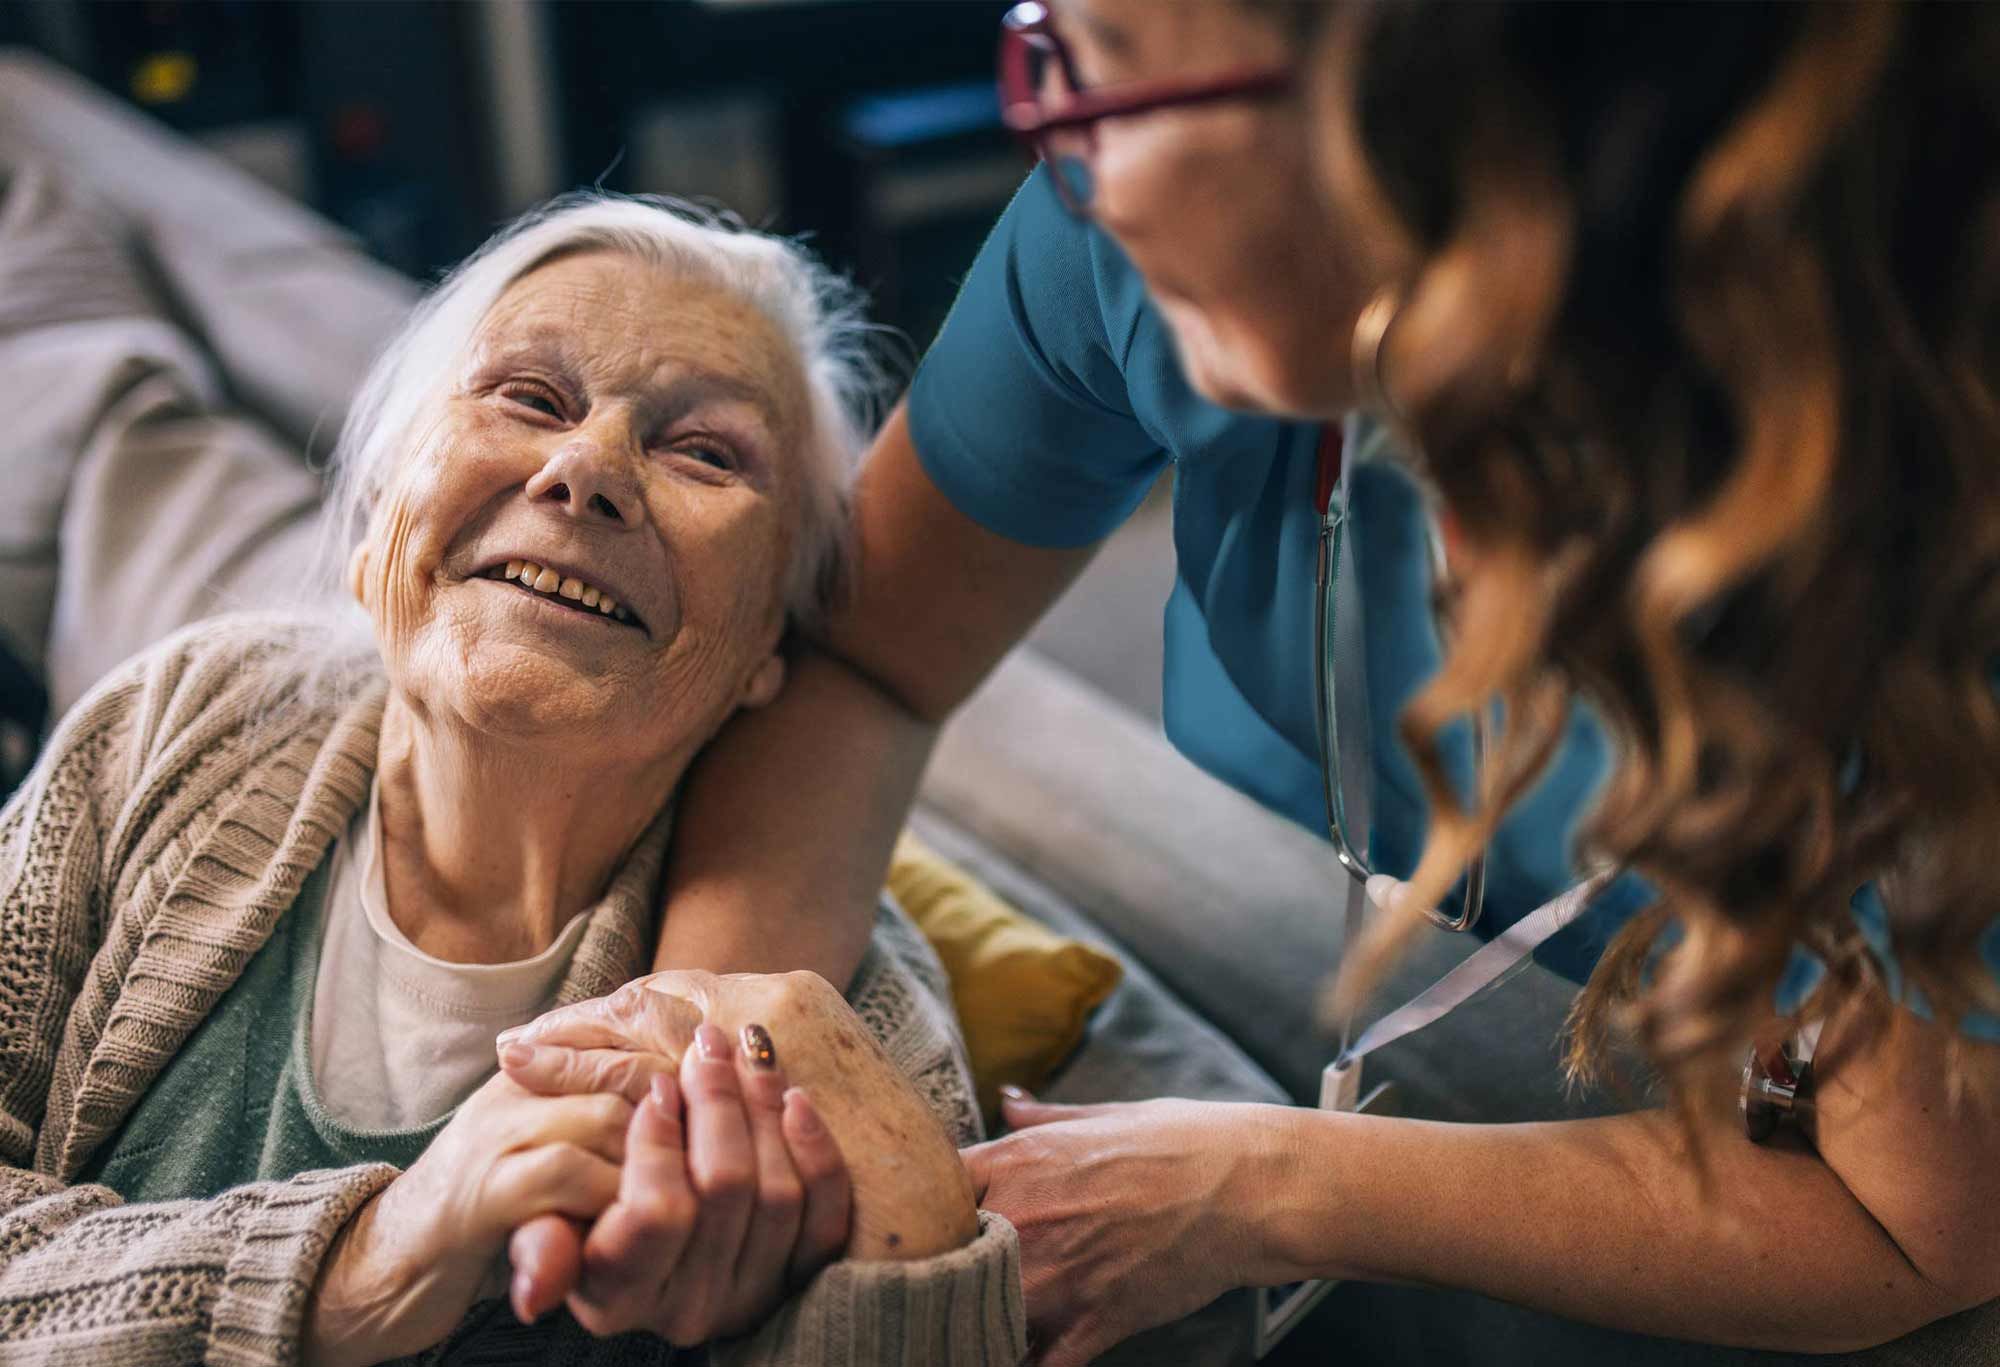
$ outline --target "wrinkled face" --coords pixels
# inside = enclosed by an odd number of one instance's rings
[[[782,683],[783,578],[798,524],[801,443],[806,431],[806,391],[799,360],[778,329],[737,297],[623,255],[598,251],[557,259],[515,282],[489,312],[449,386],[414,432],[410,451],[378,505],[354,564],[354,588],[371,614],[392,684],[422,718],[455,721],[497,740],[554,749],[565,761],[652,763],[691,753],[737,706],[765,703]]]
[[[1233,407],[1304,414],[1338,414],[1351,400],[1347,349],[1354,319],[1365,299],[1344,243],[1328,232],[1314,199],[1303,98],[1296,95],[1165,109],[1099,122],[1090,166],[1095,191],[1091,215],[1119,242],[1143,275],[1173,332],[1189,380],[1206,396]],[[1292,60],[1285,34],[1268,15],[1233,0],[1053,0],[1055,23],[1087,87],[1214,76],[1237,69],[1282,66]]]

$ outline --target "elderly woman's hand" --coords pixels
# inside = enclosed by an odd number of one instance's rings
[[[565,1299],[583,1327],[600,1336],[644,1329],[683,1346],[752,1328],[796,1285],[840,1251],[847,1238],[849,1188],[841,1153],[803,1091],[790,1087],[771,1038],[761,1025],[748,1025],[733,1039],[713,1024],[701,1024],[680,1058],[678,1085],[670,1073],[655,1073],[632,1119],[618,1199],[583,1236],[580,1226],[557,1215],[523,1225],[510,1242],[516,1315],[531,1321]],[[515,1043],[501,1047],[516,1075],[544,1089],[587,1091],[619,1086],[661,1055]],[[651,1038],[670,1047],[680,1034],[677,1026],[668,1038]]]
[[[979,1228],[969,1179],[939,1121],[838,991],[816,974],[732,975],[668,971],[637,980],[608,997],[559,1009],[501,1038],[503,1067],[526,1087],[553,1092],[584,1092],[611,1087],[652,1059],[683,1063],[698,1020],[717,1028],[725,1040],[739,1040],[746,1025],[765,1028],[791,1079],[811,1092],[810,1104],[794,1089],[782,1118],[783,1137],[800,1185],[798,1231],[787,1256],[779,1257],[774,1235],[762,1239],[756,1276],[736,1267],[738,1285],[768,1294],[746,1325],[771,1308],[787,1283],[797,1285],[830,1258],[903,1259],[927,1257],[969,1243]],[[512,1251],[535,1283],[594,1286],[597,1274],[578,1270],[584,1253],[566,1222],[543,1220],[516,1236]],[[772,1139],[756,1148],[760,1175],[777,1177],[770,1199],[760,1199],[749,1224],[783,1229],[792,1203]],[[739,1066],[736,1078],[749,1104],[745,1131],[760,1114],[769,1135],[773,1103],[786,1089]],[[657,1297],[664,1274],[652,1261],[627,1256],[604,1272]],[[832,1166],[822,1166],[794,1127],[797,1120],[819,1119]],[[682,1252],[678,1266],[695,1276],[692,1255]],[[719,1258],[700,1275],[730,1270]],[[691,1116],[701,1097],[685,1095]],[[816,1212],[838,1208],[840,1221]]]
[[[472,1095],[417,1161],[350,1219],[326,1258],[307,1313],[302,1357],[311,1367],[343,1367],[417,1352],[445,1338],[470,1306],[514,1229],[544,1215],[592,1220],[616,1200],[635,1107],[612,1091],[562,1096],[540,1096],[499,1074]]]

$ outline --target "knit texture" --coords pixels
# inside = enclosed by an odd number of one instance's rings
[[[212,1199],[124,1205],[113,1191],[75,1177],[240,974],[365,798],[374,768],[386,687],[377,680],[336,704],[293,686],[319,636],[312,623],[261,614],[218,619],[187,630],[116,671],[67,715],[28,781],[0,817],[0,1363],[273,1364],[295,1362],[306,1305],[327,1247],[350,1216],[398,1174],[381,1163],[240,1186]],[[731,1363],[1014,1362],[1026,1351],[1017,1240],[1004,1220],[986,1215],[973,1245],[920,1263],[837,1263],[755,1335],[715,1351]],[[900,915],[887,907],[849,999],[961,1143],[977,1136],[977,1116],[936,958]],[[595,909],[559,996],[563,1003],[605,994],[648,968],[669,828],[665,812],[633,848]],[[631,1361],[632,1336],[597,1346],[560,1315],[523,1361]]]

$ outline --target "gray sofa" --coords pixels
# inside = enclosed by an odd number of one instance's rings
[[[1128,980],[1097,1018],[1087,1044],[1047,1091],[1059,1099],[1104,1099],[1174,1094],[1311,1102],[1330,1045],[1312,1025],[1314,994],[1338,958],[1337,870],[1326,847],[1190,766],[1150,726],[1049,661],[1024,650],[1006,661],[946,731],[925,782],[917,824],[927,839],[1037,917],[1112,948],[1128,965]],[[0,168],[40,160],[114,208],[135,235],[163,309],[213,357],[218,404],[232,426],[224,481],[204,491],[271,528],[257,547],[216,565],[200,560],[208,527],[191,509],[151,503],[145,480],[171,486],[178,447],[162,445],[144,466],[110,473],[64,467],[50,433],[0,444],[0,471],[34,495],[0,511],[0,635],[46,680],[58,707],[125,648],[227,598],[192,580],[177,597],[126,590],[125,535],[164,538],[183,576],[258,580],[302,546],[311,523],[310,480],[300,452],[322,454],[376,346],[416,294],[412,284],[362,257],[336,229],[39,59],[0,51]],[[1340,1287],[1276,1356],[1279,1362],[1523,1361],[1780,1362],[1776,1355],[1721,1352],[1589,1329],[1472,1296],[1352,1285]],[[1372,1076],[1395,1081],[1404,1111],[1449,1120],[1530,1120],[1582,1113],[1603,1103],[1564,1095],[1552,1049],[1570,995],[1568,986],[1533,968],[1498,992],[1378,1056]],[[1247,1297],[1235,1296],[1188,1323],[1127,1346],[1121,1361],[1243,1361],[1247,1352]],[[2000,1320],[1983,1310],[1861,1359],[1879,1363],[2000,1362]],[[1455,961],[1466,944],[1441,933],[1421,944],[1387,991],[1406,996]],[[89,546],[65,540],[88,504],[128,505],[123,522],[92,511]]]

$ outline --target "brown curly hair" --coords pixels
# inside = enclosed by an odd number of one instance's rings
[[[1760,1028],[1794,943],[1813,949],[1831,969],[1814,1009],[1879,995],[1880,976],[1846,903],[1868,879],[1883,889],[1895,959],[1944,1020],[1993,1002],[1977,941],[1992,922],[2000,772],[2000,142],[2000,9],[1990,6],[1415,3],[1344,8],[1315,29],[1328,203],[1382,218],[1409,248],[1400,309],[1378,357],[1385,394],[1465,547],[1447,666],[1401,718],[1434,811],[1413,900],[1439,896],[1553,749],[1569,698],[1588,697],[1616,736],[1615,768],[1582,835],[1586,848],[1653,881],[1661,902],[1619,934],[1573,1012],[1572,1066],[1587,1077],[1626,1029],[1677,1085]],[[1468,809],[1447,779],[1436,738],[1451,719],[1497,703],[1507,719],[1492,782]],[[1353,955],[1358,983],[1371,981],[1413,926],[1403,917]]]

